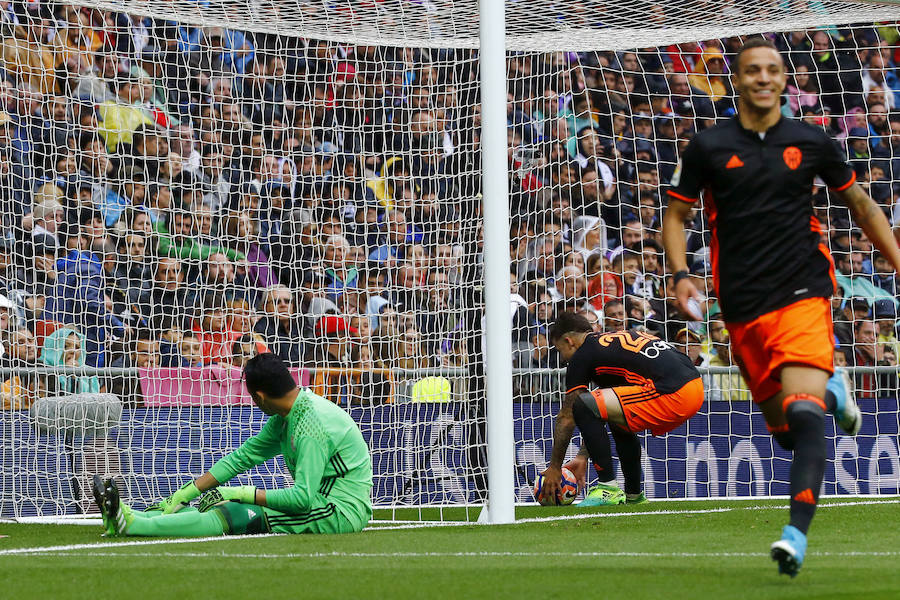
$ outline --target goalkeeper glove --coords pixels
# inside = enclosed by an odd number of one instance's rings
[[[248,504],[254,504],[256,496],[256,487],[251,485],[243,486],[228,486],[218,487],[207,492],[201,497],[198,506],[198,511],[202,513],[211,509],[215,506],[224,502],[231,501]]]
[[[179,511],[190,503],[194,498],[198,497],[201,493],[192,480],[183,486],[178,490],[162,501],[158,505],[159,509],[165,514],[171,514]]]

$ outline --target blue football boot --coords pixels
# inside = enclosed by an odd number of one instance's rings
[[[770,552],[772,559],[778,562],[779,570],[779,574],[788,574],[793,578],[798,574],[799,570],[803,563],[807,546],[807,536],[791,525],[786,525],[783,529],[782,538],[772,544]]]

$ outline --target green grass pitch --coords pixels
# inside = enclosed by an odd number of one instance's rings
[[[526,598],[715,599],[900,599],[900,499],[842,500],[824,499],[812,527],[807,561],[796,580],[779,575],[768,555],[769,544],[777,538],[788,514],[783,500],[656,502],[640,506],[599,509],[520,507],[516,516],[527,521],[503,526],[461,526],[379,530],[377,524],[361,534],[341,536],[285,536],[219,539],[191,543],[101,538],[99,527],[68,525],[0,524],[0,565],[0,597],[12,599],[251,598]],[[590,517],[542,521],[548,517],[576,516]],[[58,546],[78,546],[73,549],[47,550]],[[9,553],[27,547],[29,553]]]

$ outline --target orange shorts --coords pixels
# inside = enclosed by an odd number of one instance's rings
[[[832,373],[835,346],[830,301],[824,298],[809,298],[794,303],[748,322],[738,323],[726,323],[730,336],[733,354],[756,403],[764,402],[781,391],[780,370],[785,364],[798,364],[810,366]]]
[[[653,435],[662,435],[676,428],[698,412],[704,400],[704,389],[701,378],[690,381],[674,393],[661,395],[652,384],[629,386],[621,386],[612,388],[622,407],[629,431],[636,433],[643,430],[649,429]],[[602,395],[602,390],[594,390],[593,394],[601,411],[601,416],[608,419]]]

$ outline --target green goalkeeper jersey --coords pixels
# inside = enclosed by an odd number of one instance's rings
[[[273,509],[288,514],[300,514],[310,511],[317,495],[324,496],[326,502],[332,503],[351,521],[365,525],[372,516],[371,498],[372,470],[368,448],[357,425],[349,415],[335,404],[306,389],[301,389],[291,410],[285,418],[279,415],[271,416],[258,434],[248,439],[235,451],[216,462],[210,471],[217,481],[223,483],[281,453],[295,483],[291,488],[266,491],[266,504]]]

